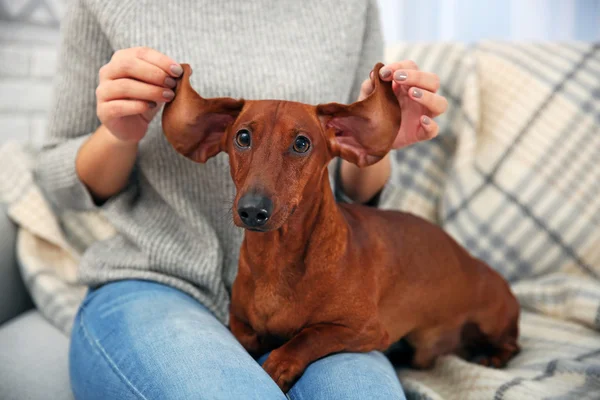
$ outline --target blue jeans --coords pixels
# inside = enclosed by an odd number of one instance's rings
[[[108,284],[88,294],[79,311],[73,328],[70,353],[70,374],[72,388],[76,399],[225,399],[256,400],[287,399],[259,364],[266,359],[266,355],[257,360],[253,359],[236,340],[229,330],[198,302],[183,292],[167,286],[146,281],[128,280]],[[288,398],[295,400],[351,399],[406,399],[392,364],[381,352],[366,353],[342,353],[329,356],[311,364],[300,379],[288,393]]]

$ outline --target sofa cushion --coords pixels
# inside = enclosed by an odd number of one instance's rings
[[[0,399],[7,400],[38,399],[45,399],[62,400],[73,399],[69,383],[68,368],[68,351],[69,341],[67,337],[49,323],[36,311],[30,311],[0,326]]]
[[[32,303],[19,272],[16,257],[16,244],[17,228],[9,218],[7,214],[6,207],[0,203],[0,325],[6,321],[18,315],[24,311],[32,307]]]

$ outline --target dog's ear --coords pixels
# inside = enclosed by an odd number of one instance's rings
[[[379,71],[385,64],[377,63],[374,68],[371,79],[374,88],[370,95],[364,99],[348,105],[336,103],[321,104],[317,106],[317,113],[323,125],[326,130],[333,129],[335,134],[329,141],[329,146],[333,155],[338,156],[361,167],[371,165],[382,159],[391,149],[401,123],[401,110],[396,96],[392,88],[392,82],[382,81],[379,75]]]
[[[203,99],[190,85],[191,67],[187,64],[182,64],[183,74],[175,90],[175,97],[171,102],[166,104],[162,117],[162,125],[164,133],[168,141],[179,153],[196,162],[203,163],[220,152],[226,150],[223,140],[223,136],[230,124],[234,122],[244,105],[244,101],[225,97],[219,98]]]

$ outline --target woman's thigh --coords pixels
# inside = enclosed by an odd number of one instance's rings
[[[379,352],[371,352],[367,353],[341,353],[328,356],[310,364],[301,377],[289,391],[288,396],[292,400],[405,400],[406,398],[395,370],[391,363],[385,355]],[[268,355],[265,355],[258,360],[262,364]]]
[[[108,284],[93,292],[86,298],[76,318],[72,335],[70,355],[70,374],[73,391],[77,399],[255,399],[285,399],[284,395],[256,361],[251,357],[235,339],[227,328],[199,303],[182,292],[164,285],[143,281],[130,280]]]

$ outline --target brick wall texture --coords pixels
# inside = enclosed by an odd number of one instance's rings
[[[64,12],[64,0],[0,0],[0,143],[12,139],[28,142],[38,146],[44,137],[47,124],[47,113],[51,103],[53,74],[56,70],[59,33],[59,21]]]

